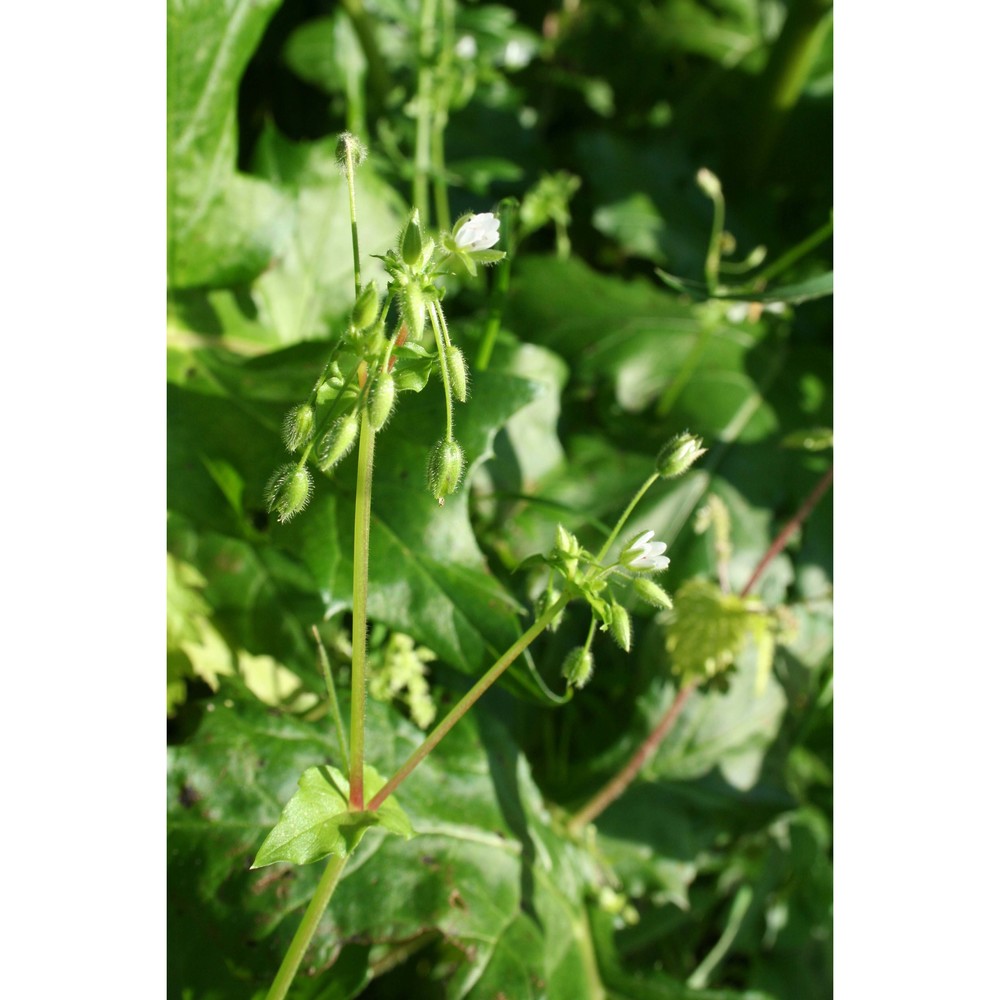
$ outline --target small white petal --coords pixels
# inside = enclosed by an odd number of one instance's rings
[[[477,53],[477,44],[475,38],[471,35],[467,34],[460,37],[455,47],[455,51],[458,56],[463,59],[471,59],[475,57]]]
[[[455,239],[459,248],[470,251],[475,251],[488,249],[496,244],[499,240],[500,219],[491,213],[479,213],[464,223],[459,229]]]

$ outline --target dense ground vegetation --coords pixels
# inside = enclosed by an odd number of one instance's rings
[[[349,205],[337,136],[350,129],[369,150],[356,178],[362,280],[385,290],[384,261],[416,205],[427,231],[448,230],[465,213],[498,213],[504,261],[441,281],[452,339],[470,362],[469,394],[454,419],[468,469],[443,507],[426,490],[426,461],[444,422],[439,380],[416,354],[376,450],[370,531],[368,755],[387,777],[544,606],[548,554],[560,528],[596,551],[673,436],[690,430],[708,449],[687,475],[649,489],[627,523],[666,542],[671,566],[655,579],[674,599],[669,611],[615,590],[631,621],[629,638],[597,629],[590,683],[569,691],[560,669],[591,626],[586,602],[571,604],[394,794],[416,833],[409,840],[373,829],[352,855],[288,996],[299,998],[758,998],[818,1000],[832,996],[832,38],[830,5],[816,0],[649,0],[480,3],[454,0],[169,0],[168,7],[168,995],[193,1000],[264,998],[324,865],[249,867],[307,768],[341,761],[316,639],[326,652],[344,718],[349,711],[357,454],[316,479],[309,505],[285,524],[267,507],[266,485],[287,456],[281,433],[286,413],[307,396],[356,306]],[[586,805],[646,744],[653,750],[616,799],[588,815]],[[675,705],[661,742],[647,742]]]

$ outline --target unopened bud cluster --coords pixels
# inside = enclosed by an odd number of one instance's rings
[[[306,464],[310,460],[326,474],[352,452],[365,419],[375,433],[385,428],[401,390],[420,391],[434,368],[440,373],[446,401],[446,433],[428,455],[427,487],[440,504],[458,489],[465,467],[465,456],[452,431],[452,406],[467,401],[469,390],[468,367],[462,350],[450,340],[437,280],[448,272],[476,273],[476,264],[492,264],[506,255],[492,247],[499,241],[499,219],[490,212],[461,217],[451,232],[434,237],[424,232],[418,211],[413,211],[401,231],[395,247],[380,256],[390,277],[383,302],[373,282],[359,291],[346,329],[308,399],[289,410],[283,424],[283,441],[290,452],[299,456],[298,462],[282,466],[269,480],[265,498],[268,509],[285,522],[305,507],[314,485]],[[346,132],[340,138],[338,152],[347,175],[365,159],[366,149],[356,137]],[[397,325],[389,337],[385,325],[391,301],[395,302]],[[433,335],[433,351],[427,342],[429,330]]]
[[[607,633],[623,651],[630,652],[633,640],[633,622],[628,609],[612,592],[609,581],[616,579],[631,591],[631,597],[661,611],[673,609],[673,602],[669,594],[649,577],[667,569],[671,560],[666,555],[667,543],[655,539],[653,529],[647,529],[632,536],[620,547],[617,559],[608,565],[602,560],[619,529],[615,530],[597,556],[588,551],[573,533],[560,524],[556,529],[554,547],[544,558],[549,567],[549,578],[544,594],[538,605],[538,615],[545,614],[559,599],[560,593],[583,598],[590,606],[592,617],[590,634],[584,646],[574,648],[565,658],[561,671],[570,687],[582,688],[593,675],[594,659],[590,647],[595,628]],[[675,436],[660,450],[655,465],[657,474],[664,478],[674,478],[686,472],[705,451],[700,438],[685,432]],[[653,476],[644,489],[656,480]]]

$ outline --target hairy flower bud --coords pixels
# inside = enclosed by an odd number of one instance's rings
[[[707,449],[702,447],[702,439],[685,431],[673,437],[661,450],[656,461],[656,469],[660,476],[666,479],[677,477],[686,472],[700,456],[706,453]]]
[[[426,308],[424,295],[422,289],[412,282],[405,285],[402,293],[404,318],[409,332],[409,338],[411,342],[418,343],[424,331],[426,319]]]
[[[294,464],[287,464],[276,471],[269,482],[265,492],[265,498],[267,509],[278,514],[279,521],[283,523],[287,521],[307,505],[312,491],[312,477],[307,469],[298,467]]]
[[[644,577],[633,580],[633,589],[636,595],[651,605],[664,609],[671,609],[673,605],[672,599],[664,590],[650,580]]]
[[[337,158],[342,168],[346,170],[349,159],[354,166],[359,166],[367,156],[367,148],[361,140],[351,132],[345,131],[338,136],[337,151]]]
[[[307,403],[303,403],[288,412],[285,417],[283,428],[283,437],[285,444],[289,451],[294,453],[310,440],[313,434],[315,418],[312,406]]]
[[[463,469],[464,456],[461,448],[455,440],[442,440],[437,443],[431,453],[428,464],[427,483],[430,491],[442,506],[444,497],[455,492],[460,481]]]
[[[390,415],[394,405],[396,393],[396,386],[393,376],[388,371],[378,375],[369,393],[367,402],[369,418],[373,430],[377,432],[384,426]]]
[[[563,662],[561,672],[571,686],[580,689],[588,683],[593,673],[594,665],[593,657],[589,649],[582,647],[576,647],[569,652]]]
[[[615,601],[611,603],[611,615],[610,630],[614,639],[623,650],[627,652],[630,650],[632,630],[630,617],[626,609]]]
[[[456,346],[452,344],[446,348],[445,357],[449,382],[453,396],[460,402],[465,402],[467,398],[468,372],[465,358],[463,352]]]
[[[713,172],[708,169],[703,167],[697,172],[696,179],[699,186],[704,193],[710,198],[715,199],[719,197],[722,193],[721,184],[718,178]]]
[[[424,241],[420,222],[419,211],[414,208],[409,219],[400,236],[399,243],[399,252],[405,263],[411,266],[417,265],[422,257]]]
[[[320,440],[318,448],[318,463],[321,470],[327,472],[349,453],[353,447],[359,433],[359,422],[356,414],[352,413],[338,419]]]
[[[369,282],[361,292],[353,308],[351,322],[359,330],[364,330],[373,325],[378,315],[379,305],[378,293],[374,282]]]

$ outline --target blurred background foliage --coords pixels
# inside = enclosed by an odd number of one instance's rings
[[[443,143],[431,162],[429,222],[444,228],[463,212],[503,209],[510,264],[448,286],[445,305],[456,341],[476,359],[488,324],[500,320],[495,348],[458,415],[457,434],[472,465],[464,488],[441,510],[423,488],[424,461],[442,422],[440,399],[405,393],[377,448],[370,607],[374,659],[386,665],[394,649],[423,650],[402,688],[386,682],[369,720],[373,765],[388,774],[417,743],[429,708],[441,713],[523,628],[544,581],[521,562],[549,546],[559,523],[593,546],[644,479],[665,439],[683,429],[704,436],[709,452],[688,478],[651,490],[629,523],[668,541],[672,565],[659,582],[673,594],[688,580],[712,579],[739,593],[774,538],[832,465],[832,6],[816,0],[578,0],[496,3],[449,0],[168,0],[168,814],[169,996],[202,1000],[263,996],[319,875],[318,867],[247,869],[304,767],[336,759],[310,627],[318,626],[345,691],[350,627],[353,461],[320,479],[310,508],[286,526],[264,511],[263,486],[282,458],[281,416],[308,391],[354,300],[346,189],[335,158],[336,134],[349,127],[369,145],[357,192],[364,278],[384,279],[375,255],[391,246],[420,184],[417,156],[422,68]],[[566,835],[565,822],[632,754],[675,698],[667,616],[636,606],[632,655],[598,635],[594,681],[567,704],[554,706],[541,683],[559,692],[562,657],[587,634],[588,614],[571,606],[558,633],[547,633],[398,793],[420,835],[407,843],[372,835],[351,862],[293,992],[294,997],[823,998],[832,996],[832,505],[829,492],[754,586],[753,595],[787,623],[762,689],[752,641],[722,683],[700,687],[642,775],[581,840]],[[695,178],[702,167],[720,178],[726,206],[716,296],[705,288],[714,206]],[[729,548],[707,512],[715,504],[728,512]],[[421,14],[435,14],[421,50]]]

